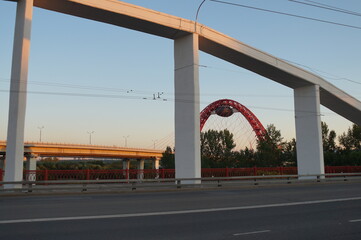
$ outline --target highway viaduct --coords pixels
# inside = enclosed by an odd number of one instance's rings
[[[137,161],[137,168],[140,170],[144,169],[144,160],[152,160],[153,169],[159,169],[159,162],[163,151],[159,150],[143,149],[129,148],[105,146],[90,145],[70,144],[48,143],[40,143],[24,142],[23,159],[27,160],[26,170],[36,170],[36,162],[39,157],[68,157],[91,158],[110,158],[122,160],[123,165],[123,169],[130,169],[130,160],[133,159]],[[1,170],[2,161],[6,153],[6,141],[0,141],[0,168]]]
[[[302,175],[313,174],[324,174],[324,168],[320,116],[320,104],[351,121],[361,126],[361,102],[320,77],[314,74],[252,47],[210,28],[196,22],[115,0],[6,0],[17,2],[13,57],[11,76],[7,146],[5,173],[5,181],[22,180],[22,166],[26,96],[32,17],[33,6],[45,9],[114,25],[174,40],[175,118],[176,178],[200,178],[201,163],[200,159],[199,82],[199,50],[234,64],[277,82],[294,90],[294,101],[297,148],[298,173]]]

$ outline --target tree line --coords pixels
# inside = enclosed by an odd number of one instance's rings
[[[297,166],[296,141],[294,138],[289,141],[285,141],[281,134],[281,131],[276,129],[275,125],[271,124],[266,127],[267,135],[263,140],[257,140],[257,144],[256,149],[252,149],[246,148],[238,151],[234,150],[236,146],[233,136],[227,129],[219,131],[214,130],[210,130],[201,133],[201,160],[202,168],[223,168],[260,167]],[[361,127],[355,124],[342,134],[337,137],[335,130],[329,130],[327,123],[323,122],[321,124],[324,155],[324,161],[326,166],[361,166]],[[175,168],[174,159],[174,149],[167,147],[161,160],[161,167],[171,169]],[[335,142],[338,138],[338,144]]]

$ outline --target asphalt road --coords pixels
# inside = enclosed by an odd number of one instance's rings
[[[128,239],[254,239],[361,239],[361,183],[357,182],[344,183],[295,185],[279,186],[253,187],[238,189],[144,193],[96,194],[86,194],[51,196],[40,196],[0,197],[0,240],[33,239],[39,240],[46,239]]]

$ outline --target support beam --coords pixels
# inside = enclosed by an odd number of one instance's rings
[[[200,146],[200,120],[199,116],[200,112],[199,83],[199,70],[198,35],[194,34],[191,34],[174,40],[175,75],[175,158],[176,178],[201,178]],[[188,181],[182,183],[192,183],[196,184],[200,181]]]
[[[123,173],[126,179],[129,179],[130,161],[129,159],[124,159],[122,160],[123,168],[124,173],[123,171]]]
[[[152,169],[158,170],[156,172],[156,174],[155,178],[158,179],[159,177],[159,170],[160,162],[161,158],[159,157],[155,157],[157,158],[152,159]]]
[[[26,154],[26,168],[27,172],[26,177],[25,179],[29,181],[35,181],[36,179],[36,172],[37,160],[38,156],[30,153],[31,154]]]
[[[295,89],[294,92],[296,132],[296,141],[297,155],[298,173],[299,175],[320,174],[324,174],[324,165],[322,141],[320,113],[320,93],[318,84]],[[306,179],[310,177],[302,177]]]
[[[33,0],[19,0],[17,4],[15,31],[13,51],[10,91],[9,111],[6,154],[5,173],[5,181],[21,181],[23,176],[24,140],[25,112],[26,108],[26,93],[27,89],[28,67],[30,48],[30,41],[33,5]],[[7,185],[8,188],[17,187],[21,188],[21,185]]]
[[[137,179],[143,179],[144,177],[144,159],[138,159],[137,162],[138,167],[137,165],[138,172]]]
[[[36,170],[37,160],[38,156],[33,154],[27,154],[26,157],[26,170],[28,171],[32,171]]]
[[[130,167],[130,160],[128,159],[124,159],[122,160],[123,166],[123,170],[124,170],[128,169],[129,171]]]
[[[160,161],[161,158],[157,157],[153,160],[153,165],[152,163],[153,169],[159,170],[157,169],[159,169]]]

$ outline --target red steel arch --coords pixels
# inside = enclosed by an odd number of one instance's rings
[[[215,111],[218,107],[222,106],[226,106],[231,107],[235,109],[241,113],[247,120],[253,129],[256,135],[259,140],[264,140],[267,135],[267,131],[266,130],[262,124],[254,114],[247,108],[243,105],[233,100],[227,99],[222,99],[214,102],[210,104],[201,111],[200,116],[200,130],[202,131],[204,125],[214,110]]]

